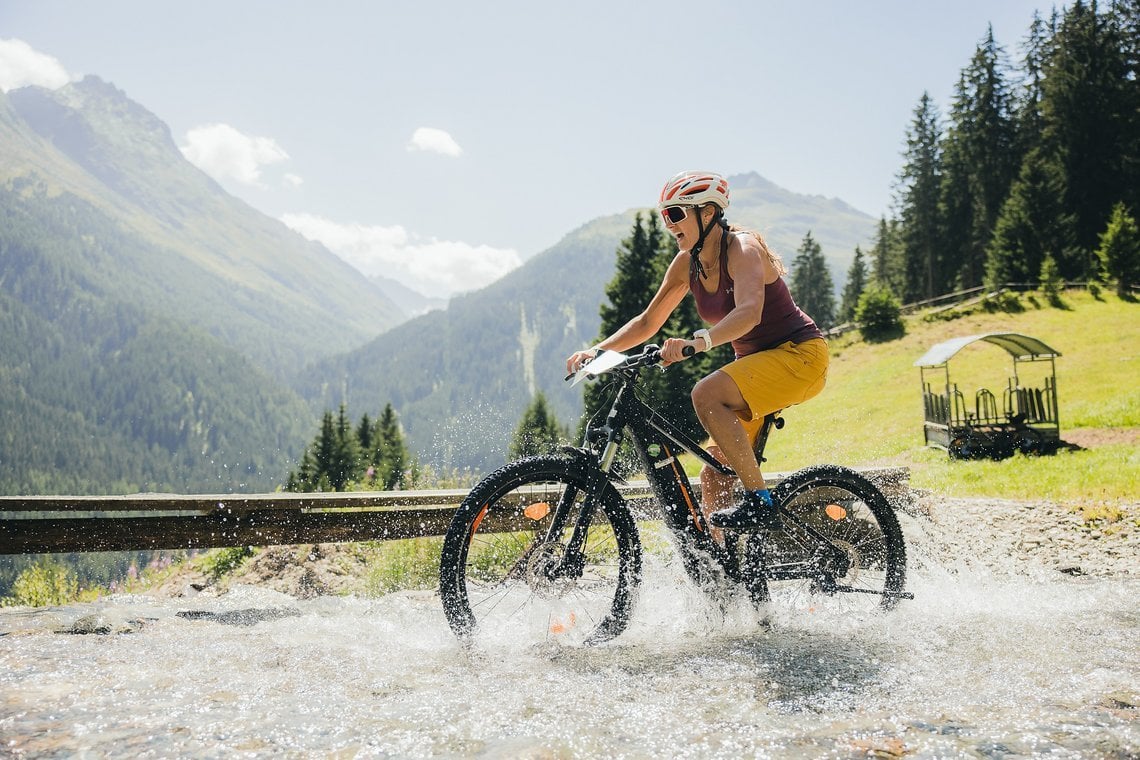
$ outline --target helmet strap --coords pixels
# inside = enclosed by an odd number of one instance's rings
[[[696,214],[699,233],[697,241],[690,250],[690,279],[698,275],[703,279],[707,279],[708,276],[700,260],[699,255],[703,248],[705,240],[714,227],[719,224],[724,230],[728,229],[727,223],[724,219],[721,211],[717,211],[707,227],[703,223],[698,209]]]

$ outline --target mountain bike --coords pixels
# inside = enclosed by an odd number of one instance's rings
[[[574,376],[574,382],[609,375],[612,398],[587,426],[582,447],[565,447],[561,453],[529,457],[505,465],[480,481],[457,508],[441,549],[439,592],[450,628],[464,641],[477,635],[560,639],[592,646],[620,635],[629,625],[641,579],[644,551],[667,552],[670,542],[687,575],[701,588],[718,595],[726,588],[742,590],[760,609],[778,594],[813,605],[837,600],[858,608],[891,608],[901,599],[914,598],[905,589],[906,555],[902,531],[889,501],[867,478],[844,466],[814,465],[790,474],[771,489],[783,526],[777,531],[725,532],[722,541],[714,539],[679,457],[683,452],[728,476],[736,475],[644,399],[638,385],[645,370],[661,363],[659,347],[648,344],[637,355],[603,352]],[[615,460],[627,435],[642,464],[653,497],[647,500],[627,497]],[[770,432],[784,425],[779,414],[767,415],[755,443],[760,462]]]

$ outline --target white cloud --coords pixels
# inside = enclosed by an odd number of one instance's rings
[[[0,39],[0,91],[6,92],[23,86],[37,85],[53,89],[60,87],[67,83],[71,78],[60,62],[52,56],[38,52],[25,42],[17,39]]]
[[[283,178],[283,181],[286,186],[293,188],[298,188],[303,184],[304,180],[298,175],[291,173],[286,173]]]
[[[449,133],[443,130],[429,127],[421,127],[416,129],[406,147],[409,152],[419,150],[433,152],[448,156],[456,157],[462,154],[462,149]]]
[[[318,241],[366,275],[382,275],[396,280],[422,294],[435,297],[448,297],[457,293],[478,289],[498,279],[521,264],[521,259],[515,250],[428,238],[420,238],[399,225],[390,227],[337,223],[319,216],[307,214],[286,214],[281,219],[285,224],[309,239]]]
[[[186,134],[186,145],[179,148],[188,160],[218,181],[230,179],[249,185],[259,185],[262,167],[287,160],[290,155],[272,138],[246,135],[228,124],[209,124],[190,129]],[[290,184],[300,184],[298,178]]]

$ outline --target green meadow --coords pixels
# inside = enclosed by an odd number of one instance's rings
[[[1055,306],[1038,293],[1008,295],[938,313],[928,312],[905,316],[905,336],[885,343],[866,343],[854,332],[831,340],[832,361],[827,388],[816,398],[785,411],[786,425],[769,439],[765,472],[786,472],[812,463],[831,462],[854,466],[896,465],[909,467],[911,485],[937,494],[1055,500],[1083,510],[1107,503],[1136,502],[1140,479],[1140,305],[1103,292],[1096,297],[1083,290],[1069,290]],[[1047,456],[1016,456],[1006,460],[953,461],[944,450],[924,447],[920,370],[914,363],[932,346],[947,339],[991,332],[1016,332],[1038,338],[1060,354],[1055,362],[1062,441],[1086,441],[1086,445]],[[1003,349],[980,340],[967,346],[948,362],[950,377],[971,402],[977,388],[989,388],[1000,399],[1015,365]],[[1051,370],[1048,362],[1021,363],[1017,367],[1022,383],[1039,386]],[[945,375],[926,371],[936,388]]]

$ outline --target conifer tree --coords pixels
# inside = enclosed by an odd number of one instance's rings
[[[529,456],[556,452],[560,446],[567,442],[568,431],[559,425],[549,407],[544,394],[538,391],[522,417],[514,434],[508,450],[508,460],[514,460]]]
[[[1127,211],[1123,203],[1118,203],[1115,207],[1106,229],[1101,235],[1097,255],[1107,275],[1116,281],[1118,297],[1125,298],[1131,295],[1130,286],[1140,284],[1140,230],[1135,220]]]
[[[348,418],[347,408],[342,403],[336,418],[328,410],[323,414],[319,432],[303,455],[298,470],[288,473],[285,490],[293,492],[343,491],[352,483],[369,482],[386,490],[402,486],[406,472],[415,467],[410,457],[394,410],[389,402],[375,424],[366,413],[354,430]],[[372,469],[372,477],[368,478],[368,468]]]
[[[1056,26],[1056,10],[1048,23],[1035,10],[1023,45],[1022,68],[1022,84],[1016,98],[1016,134],[1018,156],[1025,156],[1034,148],[1040,147],[1044,121],[1041,107],[1046,66],[1050,55],[1051,42]]]
[[[941,229],[939,213],[941,167],[940,141],[941,131],[937,109],[928,93],[924,92],[916,109],[906,137],[907,146],[900,178],[901,239],[905,253],[905,278],[903,300],[910,301],[936,296],[936,279],[941,267],[939,236]]]
[[[868,275],[863,253],[859,246],[855,247],[853,262],[848,271],[840,305],[838,317],[840,322],[848,322],[853,320],[859,299],[868,284]]]
[[[346,405],[340,404],[335,426],[331,460],[327,471],[330,483],[335,491],[343,491],[348,482],[357,478],[360,461],[360,452],[354,431],[348,418]]]
[[[974,224],[974,208],[970,184],[971,167],[966,153],[966,146],[959,132],[952,128],[943,140],[942,149],[942,175],[940,180],[938,216],[939,233],[939,266],[934,278],[938,284],[933,288],[941,293],[977,286],[977,272],[973,262]],[[966,86],[961,81],[959,87]]]
[[[366,467],[373,464],[373,457],[374,445],[373,436],[374,428],[373,423],[368,414],[366,412],[362,417],[356,429],[356,436],[357,442],[360,452],[361,464]]]
[[[636,216],[630,235],[620,243],[615,262],[615,275],[605,288],[606,301],[600,306],[601,324],[599,330],[600,337],[608,336],[643,310],[656,290],[660,268],[657,259],[661,233],[656,214],[650,214],[647,223],[640,212]]]
[[[1028,154],[1004,204],[995,227],[995,231],[987,250],[985,284],[993,290],[1008,283],[1035,283],[1047,256],[1051,258],[1063,277],[1074,279],[1082,275],[1082,264],[1075,247],[1072,219],[1065,211],[1062,203],[1063,187],[1062,166],[1049,159],[1041,149],[1035,148]]]
[[[877,230],[874,245],[871,252],[871,265],[870,282],[893,293],[898,299],[904,291],[905,275],[905,255],[900,239],[899,222],[892,219],[889,223],[885,217],[881,217]]]
[[[792,265],[789,287],[796,304],[815,321],[822,331],[828,329],[835,323],[835,302],[833,281],[821,248],[809,231],[805,236]]]
[[[995,42],[991,25],[965,73],[968,89],[955,104],[951,117],[963,143],[970,171],[968,177],[972,211],[967,258],[961,262],[959,282],[964,288],[981,284],[987,248],[1000,211],[1020,162],[1017,152],[1015,101],[1012,90],[1007,82],[1009,67],[1004,51]]]
[[[319,481],[322,476],[329,481],[329,474],[334,466],[336,439],[334,419],[330,410],[323,412],[319,434],[314,444],[314,460],[315,468],[314,475],[316,479],[313,484],[320,487]]]
[[[387,403],[376,423],[373,438],[379,450],[379,456],[371,463],[375,469],[375,477],[381,483],[384,490],[391,490],[404,486],[407,474],[415,465],[408,451],[398,418],[391,404]]]
[[[1140,182],[1136,152],[1140,143],[1140,92],[1127,51],[1135,48],[1135,41],[1122,40],[1121,14],[1102,14],[1096,4],[1079,0],[1064,11],[1051,48],[1042,90],[1043,138],[1051,155],[1061,162],[1065,172],[1067,212],[1074,216],[1076,243],[1085,253],[1083,275],[1094,265],[1092,251],[1097,247],[1099,236],[1117,201],[1137,207],[1140,202]]]
[[[960,288],[970,288],[982,283],[987,250],[998,215],[1019,162],[1016,123],[1016,98],[1008,81],[1010,68],[1003,51],[994,39],[991,27],[959,78],[942,148],[939,200],[939,249],[931,264],[929,297]]]

